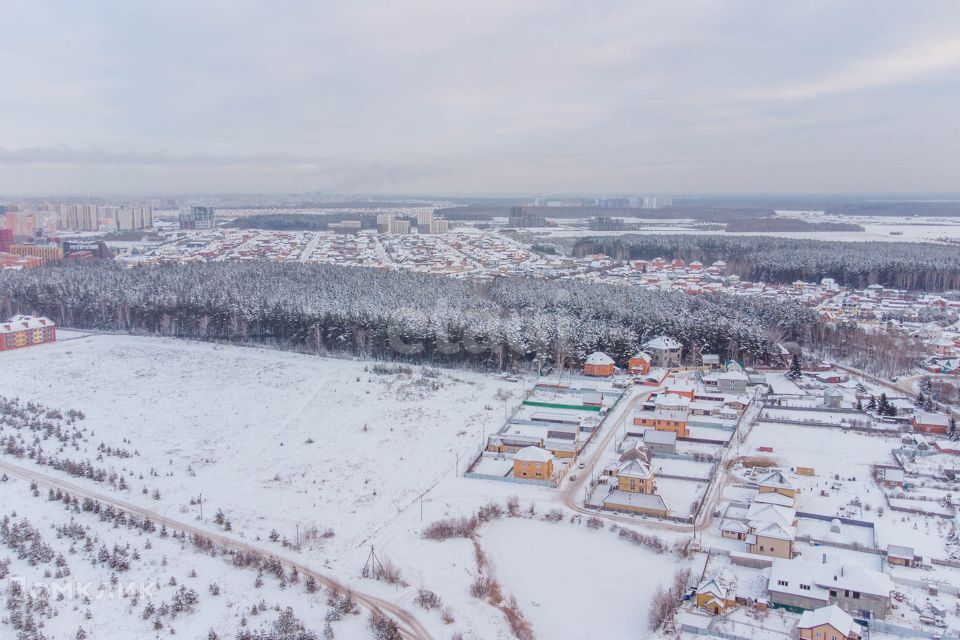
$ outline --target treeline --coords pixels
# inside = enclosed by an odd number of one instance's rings
[[[736,220],[761,218],[774,216],[775,210],[767,208],[745,207],[740,208],[695,206],[669,207],[651,209],[635,207],[615,208],[594,206],[564,207],[523,206],[524,214],[554,218],[586,218],[596,216],[608,216],[649,219],[662,219],[666,220],[690,218],[705,221],[722,222]],[[505,206],[466,206],[437,209],[437,213],[450,220],[490,220],[496,217],[510,217],[511,207]]]
[[[358,268],[260,262],[123,268],[111,262],[0,272],[0,311],[8,315],[19,312],[46,314],[62,326],[261,344],[315,353],[337,353],[438,364],[461,364],[499,369],[549,363],[561,365],[580,362],[595,350],[605,351],[622,364],[649,338],[665,333],[683,342],[688,354],[713,353],[755,361],[767,360],[780,340],[802,341],[817,320],[814,311],[795,303],[721,294],[697,296],[567,280],[551,281],[504,277],[486,283]]]
[[[725,230],[729,232],[863,232],[864,228],[860,225],[852,223],[822,222],[810,222],[796,218],[778,217],[755,219],[741,219],[728,222]]]
[[[272,214],[254,215],[235,219],[224,226],[231,228],[271,230],[276,231],[327,231],[330,223],[339,222],[346,220],[360,220],[363,229],[376,228],[376,216],[371,214],[323,214],[285,213],[283,214]]]
[[[575,240],[571,252],[578,257],[599,253],[623,260],[679,257],[687,261],[697,260],[709,264],[718,259],[728,262],[728,271],[750,281],[788,283],[796,280],[817,281],[825,277],[833,278],[840,284],[861,287],[876,283],[894,288],[927,291],[942,291],[960,289],[960,251],[955,247],[926,243],[888,242],[843,242],[765,237],[665,234],[637,234],[612,237],[588,237]]]

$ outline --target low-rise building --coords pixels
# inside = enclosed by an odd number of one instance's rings
[[[615,370],[615,361],[603,352],[594,352],[588,356],[584,364],[584,374],[588,376],[603,377],[608,377],[614,374]]]
[[[21,315],[15,315],[5,323],[0,324],[0,351],[10,350],[47,343],[56,342],[56,326],[50,319],[41,316]]]
[[[795,499],[797,491],[795,485],[786,477],[782,471],[776,470],[767,474],[761,478],[758,484],[758,492],[762,494],[765,493],[777,493]]]
[[[894,584],[886,574],[853,564],[831,563],[814,563],[801,560],[775,559],[771,565],[768,583],[768,589],[771,601],[777,604],[813,610],[833,604],[858,617],[871,618],[885,618],[890,608],[890,593],[895,590]]]
[[[915,552],[912,547],[897,545],[888,545],[886,555],[888,564],[898,566],[916,566],[917,562]]]
[[[652,429],[646,429],[643,433],[643,444],[653,453],[657,453],[661,454],[665,453],[670,454],[676,453],[677,432]]]
[[[696,606],[705,610],[712,615],[719,615],[736,606],[736,600],[730,597],[728,591],[727,587],[714,577],[703,581],[697,588],[695,596]]]
[[[918,432],[927,433],[946,434],[949,429],[949,418],[942,414],[933,412],[921,411],[916,411],[911,422],[914,430]]]
[[[628,363],[628,370],[630,374],[644,376],[648,374],[651,368],[652,356],[645,352],[641,351],[631,357]]]
[[[835,387],[828,387],[823,394],[823,404],[825,408],[836,409],[841,409],[844,396],[842,392]]]
[[[836,605],[829,606],[803,613],[798,624],[799,640],[859,640],[863,632],[861,626],[855,622],[854,618]]]
[[[654,494],[656,492],[655,477],[652,469],[649,464],[637,458],[622,462],[618,469],[617,474],[618,481],[617,486],[619,490],[634,493]]]
[[[553,455],[545,449],[535,446],[528,446],[516,452],[514,456],[514,470],[513,474],[515,478],[526,479],[549,480],[553,478]]]
[[[645,351],[651,355],[652,359],[651,366],[665,368],[673,368],[681,366],[682,354],[682,344],[670,336],[660,336],[647,342],[643,346]]]
[[[742,371],[728,371],[717,376],[717,391],[723,393],[735,395],[741,395],[746,393],[747,387],[749,380],[747,374]]]

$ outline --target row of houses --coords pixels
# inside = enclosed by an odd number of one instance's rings
[[[646,376],[652,368],[667,369],[681,367],[683,345],[673,338],[666,336],[659,336],[642,344],[642,350],[628,360],[627,370],[631,375]],[[602,352],[594,352],[586,358],[583,369],[585,375],[597,377],[608,377],[614,375],[617,370],[615,361],[608,355]]]
[[[632,416],[632,423],[635,427],[648,428],[676,433],[678,438],[690,438],[689,427],[695,425],[722,427],[731,428],[743,411],[750,404],[750,398],[746,393],[746,381],[744,377],[743,386],[739,385],[728,387],[733,393],[705,388],[699,389],[694,382],[683,380],[667,381],[662,391],[651,395]]]

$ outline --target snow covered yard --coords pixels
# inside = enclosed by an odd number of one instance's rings
[[[669,514],[673,516],[688,517],[695,512],[694,505],[701,500],[708,486],[708,480],[697,481],[691,480],[658,477],[656,481],[658,494],[662,497],[669,510]]]
[[[800,490],[797,499],[797,510],[835,516],[855,498],[863,502],[850,517],[864,519],[870,509],[884,505],[884,498],[871,476],[871,464],[893,464],[892,449],[898,445],[898,439],[825,428],[767,422],[760,422],[753,428],[742,449],[742,455],[770,457],[781,467],[789,470],[798,466],[813,468],[816,476],[789,474],[789,478]],[[769,453],[760,452],[758,447],[772,447],[773,451]]]
[[[648,606],[658,586],[669,586],[675,570],[685,564],[671,553],[658,554],[653,551],[627,543],[608,530],[594,530],[564,521],[554,523],[525,519],[506,519],[490,523],[481,533],[480,541],[495,567],[496,573],[506,592],[515,595],[521,609],[530,621],[538,638],[576,638],[580,640],[604,640],[610,638],[639,638],[648,636]]]

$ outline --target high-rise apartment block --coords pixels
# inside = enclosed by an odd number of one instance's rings
[[[184,230],[210,230],[216,227],[214,211],[213,207],[209,206],[188,206],[181,208],[179,216],[180,228]]]

